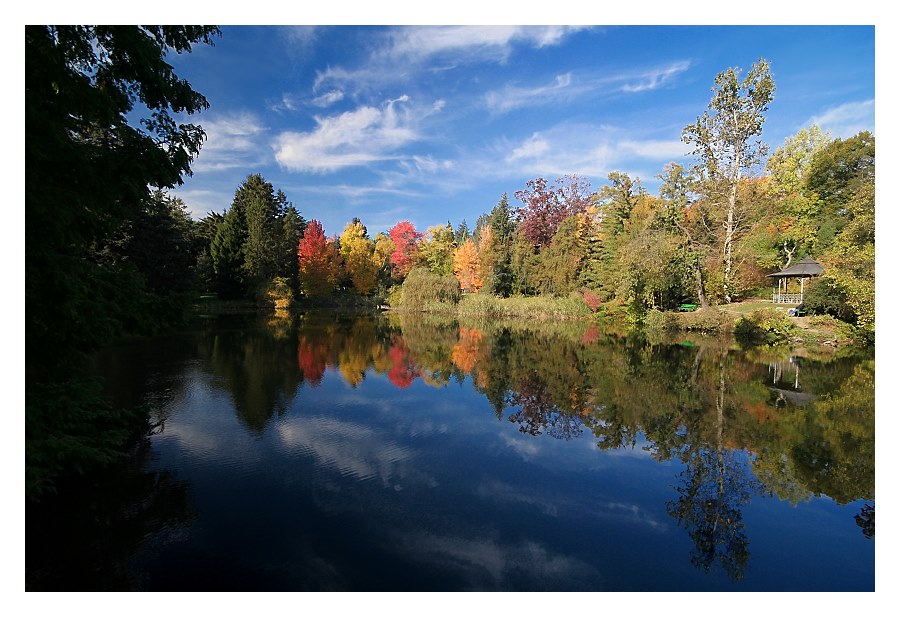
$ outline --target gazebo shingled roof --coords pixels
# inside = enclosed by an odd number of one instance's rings
[[[818,276],[824,272],[823,266],[808,256],[779,272],[767,275],[769,277],[785,278],[794,277],[805,277]]]

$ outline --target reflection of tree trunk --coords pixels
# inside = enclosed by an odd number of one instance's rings
[[[692,368],[691,377],[691,386],[696,388],[699,369],[703,355],[706,348],[701,346],[695,356]]]
[[[723,352],[720,356],[719,367],[720,371],[719,380],[719,389],[716,399],[717,425],[717,452],[718,476],[719,493],[720,499],[724,499],[725,493],[725,481],[724,448],[723,440],[724,424],[725,382],[725,359],[728,352]],[[714,527],[718,524],[718,512]]]

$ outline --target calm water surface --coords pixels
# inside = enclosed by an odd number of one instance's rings
[[[874,359],[795,357],[767,350],[743,351],[728,342],[698,341],[667,344],[615,338],[583,323],[530,329],[496,324],[464,325],[411,318],[340,317],[308,314],[294,321],[218,320],[180,335],[123,344],[100,354],[96,363],[120,405],[148,404],[157,427],[133,463],[39,522],[28,521],[29,568],[40,573],[38,588],[169,590],[874,590]]]

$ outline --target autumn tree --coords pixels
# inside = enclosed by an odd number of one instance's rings
[[[358,293],[362,295],[368,295],[374,290],[380,268],[375,256],[375,246],[373,241],[368,238],[367,230],[359,219],[355,219],[345,227],[339,239],[340,251],[346,271]]]
[[[713,97],[706,111],[694,123],[684,128],[682,138],[687,144],[695,146],[692,154],[699,159],[698,169],[704,180],[703,192],[706,198],[722,206],[725,211],[722,256],[723,269],[722,294],[726,304],[732,301],[732,288],[733,252],[738,224],[736,220],[737,195],[739,183],[761,160],[767,150],[766,146],[759,140],[769,103],[773,100],[775,86],[768,63],[761,58],[751,69],[743,80],[739,79],[740,69],[730,68],[716,76]]]
[[[873,180],[863,181],[853,187],[853,193],[845,192],[843,196],[847,199],[841,211],[842,227],[830,247],[819,256],[826,270],[821,277],[846,298],[846,302],[853,310],[857,326],[870,337],[874,337],[875,319],[875,185]]]
[[[326,238],[321,224],[316,220],[312,220],[308,224],[298,245],[299,275],[301,291],[308,297],[323,297],[331,295],[342,273],[340,255],[335,245],[334,240]]]
[[[394,248],[390,258],[394,279],[404,279],[414,265],[419,242],[422,236],[409,221],[400,221],[389,232],[390,238],[394,244]]]
[[[453,253],[453,273],[460,282],[460,286],[463,292],[472,293],[477,293],[483,285],[481,270],[482,265],[474,242],[470,237]]]
[[[590,183],[586,180],[574,175],[560,177],[555,185],[549,185],[543,177],[526,182],[526,189],[516,191],[515,195],[525,206],[515,210],[519,225],[525,238],[535,246],[542,247],[549,244],[561,222],[570,216],[584,211],[591,202]]]
[[[668,218],[672,213],[665,199],[648,197],[637,206],[632,214],[628,231],[620,245],[620,254],[616,264],[621,273],[619,294],[631,302],[633,316],[640,317],[647,308],[673,309],[691,296],[691,258],[685,247],[683,237],[672,228]]]
[[[696,199],[697,177],[679,164],[672,162],[664,166],[663,173],[657,176],[661,181],[659,196],[663,203],[663,209],[657,217],[656,225],[666,231],[679,236],[682,259],[692,274],[694,296],[702,308],[707,308],[709,303],[706,295],[707,269],[706,264],[715,250],[716,236],[715,224],[710,214],[709,202]]]

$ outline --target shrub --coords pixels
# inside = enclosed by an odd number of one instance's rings
[[[768,308],[758,310],[740,318],[735,324],[734,332],[736,337],[743,342],[757,344],[761,343],[768,344],[775,344],[789,340],[795,333],[795,326],[787,315],[775,309]]]
[[[416,267],[410,271],[402,286],[401,305],[406,308],[423,308],[435,303],[458,304],[460,297],[460,288],[459,281],[452,275],[440,275],[434,274],[422,267]]]
[[[646,314],[644,324],[648,330],[678,330],[683,329],[677,313],[668,312],[664,312],[657,309],[651,309]]]
[[[856,316],[853,310],[849,305],[844,291],[833,285],[828,278],[817,278],[810,281],[807,289],[805,290],[803,307],[810,315],[829,315],[848,323],[856,323]]]
[[[689,331],[711,333],[731,331],[732,320],[725,312],[712,308],[708,308],[690,312],[664,312],[654,309],[648,311],[645,316],[644,327],[649,330],[684,331]]]
[[[276,277],[271,282],[267,289],[265,294],[268,300],[273,306],[276,313],[282,313],[290,309],[294,301],[294,294],[289,279],[282,277]]]
[[[585,303],[591,311],[595,314],[601,305],[601,299],[596,294],[589,290],[586,290],[582,293]]]

